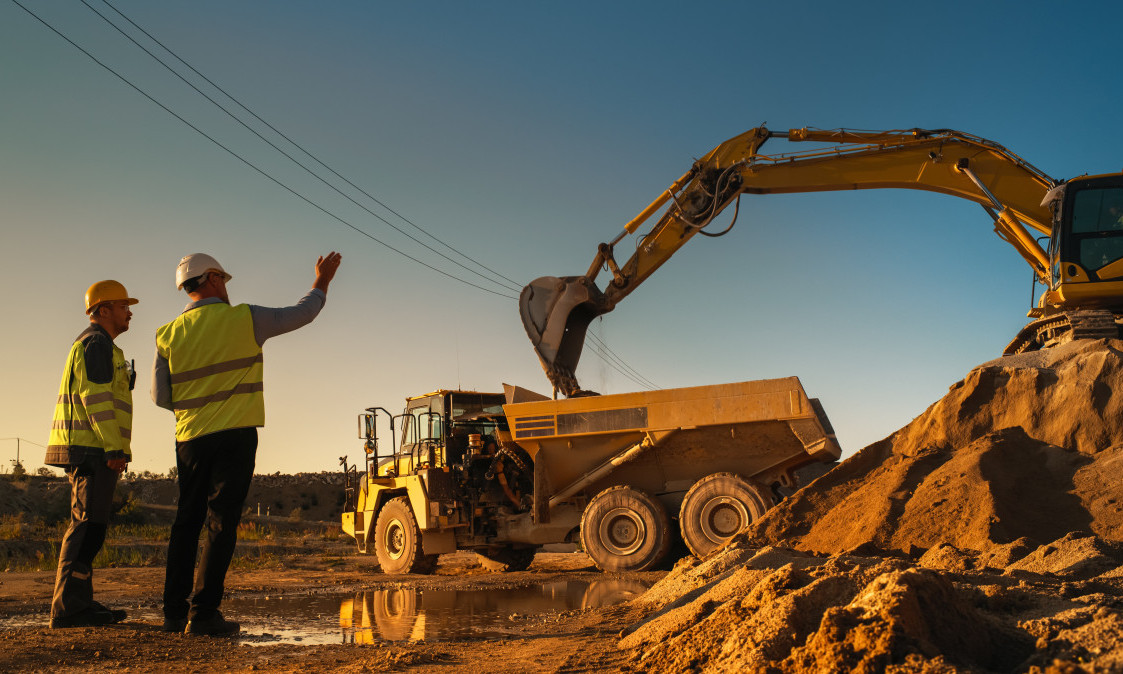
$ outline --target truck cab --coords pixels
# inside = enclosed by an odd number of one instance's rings
[[[501,443],[508,430],[503,412],[504,394],[442,389],[427,394],[408,398],[403,412],[395,415],[380,407],[369,408],[359,416],[359,435],[365,442],[365,469],[360,477],[357,466],[347,467],[346,496],[343,530],[356,539],[360,552],[374,551],[387,573],[424,572],[432,568],[438,554],[473,548],[487,560],[489,551],[495,556],[510,546],[496,546],[497,521],[505,515],[528,510],[533,462],[514,445]]]

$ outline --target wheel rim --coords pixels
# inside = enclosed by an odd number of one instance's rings
[[[711,498],[703,506],[700,513],[701,529],[706,538],[715,543],[721,543],[728,540],[738,533],[753,520],[744,503],[737,499],[727,496]]]
[[[384,537],[384,548],[390,558],[396,560],[402,557],[405,551],[405,531],[403,523],[398,519],[395,518],[389,522]]]
[[[598,529],[599,537],[602,544],[614,555],[624,556],[632,554],[641,548],[647,536],[646,528],[642,519],[636,512],[627,508],[616,508],[606,513],[601,520]]]

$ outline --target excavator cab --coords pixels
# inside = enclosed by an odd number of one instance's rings
[[[1053,275],[1060,280],[1058,289],[1066,300],[1079,299],[1083,305],[1118,304],[1119,288],[1123,283],[1123,176],[1114,174],[1073,180],[1066,184],[1059,214],[1060,226],[1058,263]]]

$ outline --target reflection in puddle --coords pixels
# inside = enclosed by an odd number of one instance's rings
[[[422,590],[399,588],[365,591],[343,600],[338,619],[345,641],[355,642],[443,640],[502,636],[511,633],[521,622],[521,617],[579,609],[603,607],[627,601],[643,593],[652,583],[636,580],[599,580],[591,582],[567,581],[517,588],[477,590]]]
[[[365,644],[386,641],[451,640],[469,638],[491,638],[509,635],[525,625],[527,618],[573,610],[604,607],[631,600],[644,592],[653,582],[637,580],[564,581],[516,588],[464,590],[397,588],[363,591],[352,594],[234,597],[223,601],[222,610],[227,617],[241,623],[242,633],[236,638],[246,645],[265,645],[281,643],[314,644],[349,643]],[[160,624],[162,615],[155,601],[142,606],[120,606],[128,610],[127,623]],[[46,627],[46,617],[42,615],[0,617],[0,628]]]

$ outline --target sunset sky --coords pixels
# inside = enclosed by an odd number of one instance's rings
[[[4,316],[0,438],[23,438],[21,457],[31,471],[40,465],[50,420],[67,349],[86,323],[81,299],[88,284],[116,278],[138,299],[131,328],[116,341],[138,365],[132,470],[165,472],[174,464],[173,415],[152,405],[148,393],[155,329],[179,314],[187,298],[174,287],[175,263],[188,252],[209,252],[231,272],[231,300],[276,307],[294,303],[311,285],[316,256],[337,249],[345,257],[317,322],[265,346],[267,423],[258,450],[258,473],[334,470],[341,455],[360,456],[354,415],[373,405],[397,409],[405,397],[447,387],[499,392],[504,382],[550,392],[518,317],[517,289],[537,276],[584,274],[597,249],[711,147],[754,126],[879,129],[952,128],[996,140],[1055,178],[1123,170],[1118,35],[1123,5],[1026,2],[959,3],[535,2],[216,1],[20,1],[54,30],[10,0],[0,0],[0,206]],[[847,455],[901,428],[974,367],[997,356],[1023,323],[1031,301],[1031,272],[976,204],[920,191],[744,197],[734,231],[719,240],[696,238],[613,312],[595,322],[591,331],[642,377],[666,388],[796,375],[823,402]],[[190,88],[91,10],[97,10],[276,145],[317,171],[363,207],[324,185]],[[579,373],[582,385],[607,394],[641,389],[587,349]],[[310,160],[161,49],[138,26],[320,161],[382,203],[372,201]],[[0,459],[10,471],[16,441],[0,441]]]

